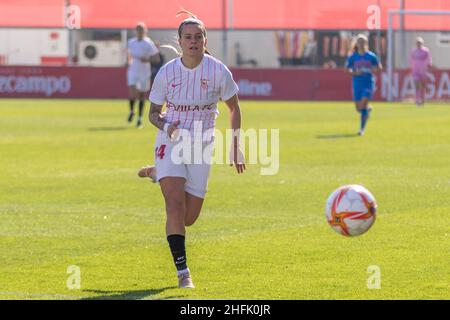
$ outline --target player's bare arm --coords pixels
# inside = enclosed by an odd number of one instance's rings
[[[169,124],[170,123],[167,123],[162,115],[162,105],[151,103],[150,111],[149,116],[149,120],[154,126],[163,131],[166,131],[169,137],[171,137],[173,133],[177,128],[177,127],[180,123],[180,121],[178,120]],[[165,125],[168,124],[168,126]]]
[[[229,99],[225,102],[230,112],[230,119],[231,127],[233,131],[233,137],[232,144],[230,150],[231,151],[230,158],[231,165],[234,164],[238,173],[243,173],[246,169],[245,164],[245,160],[244,156],[239,147],[239,133],[241,126],[241,114],[240,110],[239,101],[237,95],[235,95]]]
[[[377,64],[379,65],[372,68],[372,73],[378,73],[382,71],[383,69],[381,62],[380,64]]]
[[[361,75],[362,73],[362,71],[358,69],[348,68],[350,69],[347,69],[350,74],[353,75]]]
[[[164,126],[166,122],[162,116],[162,105],[159,105],[152,102],[151,104],[149,116],[149,121],[156,127],[161,130],[164,130]]]
[[[128,50],[127,55],[126,65],[127,67],[131,65],[133,58],[130,52]]]
[[[159,54],[155,54],[148,58],[140,58],[141,62],[145,63],[149,63],[156,64],[160,63],[161,60]]]
[[[158,64],[162,61],[161,60],[159,53],[156,54],[151,56],[150,59],[150,63],[154,64]]]

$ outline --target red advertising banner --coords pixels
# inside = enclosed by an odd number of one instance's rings
[[[351,76],[343,69],[336,69],[330,70],[318,69],[232,69],[235,80],[240,88],[239,97],[243,99],[268,100],[310,100],[339,101],[352,100],[352,93]],[[426,92],[426,98],[430,100],[450,100],[450,70],[436,70],[428,74],[428,80]],[[415,89],[412,76],[408,70],[397,70],[393,76],[392,87],[393,99],[402,100],[413,98]],[[376,82],[374,100],[386,100],[388,93],[388,75],[384,72],[376,76]]]
[[[125,68],[101,67],[96,68],[88,67],[40,67],[13,66],[9,67],[0,67],[0,97],[26,97],[55,98],[126,98],[127,94],[126,79],[126,72]]]
[[[27,98],[82,98],[127,99],[126,68],[60,67],[36,67],[12,66],[10,67],[0,67],[0,98],[10,98],[14,97]],[[352,99],[351,88],[351,76],[343,69],[271,69],[258,69],[230,68],[239,87],[239,95],[240,99],[265,100],[304,100],[347,101]],[[450,100],[450,70],[438,70],[428,74],[428,81],[426,95],[427,99],[440,100]],[[414,97],[414,84],[411,74],[405,70],[401,70],[394,73],[392,85],[394,99],[402,100]],[[377,76],[374,100],[385,100],[387,96],[388,83],[386,73]]]
[[[351,92],[350,88],[351,80],[351,76],[341,69],[336,70],[292,69],[232,69],[233,75],[240,89],[239,96],[244,99],[271,100],[351,100]]]

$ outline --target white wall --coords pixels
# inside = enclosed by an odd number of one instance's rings
[[[396,32],[395,39],[395,46],[394,50],[395,54],[395,62],[396,67],[403,68],[409,68],[409,55],[411,51],[416,45],[416,40],[417,36],[421,36],[424,40],[425,46],[429,48],[433,59],[433,65],[438,68],[446,69],[450,69],[450,43],[446,44],[440,43],[439,39],[442,37],[439,32],[406,32],[405,35],[406,50],[400,50],[401,46],[401,42],[400,38]]]
[[[223,36],[221,31],[212,30],[207,32],[208,42],[208,47],[212,52],[212,54],[230,66],[235,66],[236,62],[236,53],[235,46],[236,42],[240,42],[240,49],[243,59],[254,59],[258,62],[258,66],[265,67],[279,67],[274,31],[229,31],[227,39],[228,46],[226,62],[224,59],[223,52]],[[149,34],[152,39],[158,41],[162,44],[166,44],[177,45],[177,30],[171,31],[150,31]],[[176,56],[166,49],[162,49],[164,54],[171,58]]]
[[[63,29],[0,29],[0,56],[7,56],[7,64],[36,65],[40,64],[41,56],[68,57],[68,31]],[[246,60],[253,59],[257,61],[259,67],[265,67],[274,68],[279,67],[278,56],[274,31],[235,31],[231,30],[227,33],[228,53],[226,60],[223,55],[223,33],[218,30],[209,30],[208,35],[208,47],[216,57],[225,62],[230,66],[236,66],[236,55],[235,44],[239,41],[242,58]],[[427,32],[421,33],[407,32],[405,36],[406,47],[402,54],[400,37],[396,36],[395,43],[395,59],[397,67],[407,67],[409,51],[414,47],[416,36],[421,35],[425,40],[425,45],[431,50],[435,67],[450,69],[450,35],[446,35],[449,40],[448,44],[439,43],[440,34],[436,32]],[[177,30],[150,30],[149,34],[151,38],[158,41],[162,44],[168,44],[177,45]],[[81,30],[73,33],[76,43],[82,40],[92,40],[93,30]],[[167,49],[161,49],[168,60],[175,58],[176,54]],[[58,39],[52,40],[50,36],[53,31],[59,34]],[[129,29],[129,36],[133,31]]]
[[[67,57],[68,53],[68,34],[66,30],[62,29],[0,29],[0,55],[5,56],[8,64],[23,65],[40,65],[42,56],[51,57]],[[51,38],[52,33],[58,37],[56,38]]]

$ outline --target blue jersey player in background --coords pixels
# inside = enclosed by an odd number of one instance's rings
[[[369,51],[368,44],[368,40],[366,36],[362,34],[357,36],[353,54],[349,56],[346,67],[352,75],[353,99],[355,103],[357,111],[361,114],[361,123],[359,135],[364,135],[366,124],[372,109],[369,103],[373,95],[375,84],[374,74],[382,70],[382,66],[377,56],[373,52]]]

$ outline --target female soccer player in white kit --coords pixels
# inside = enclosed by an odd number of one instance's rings
[[[139,111],[137,123],[137,127],[141,127],[143,110],[145,105],[146,94],[150,89],[151,67],[151,63],[156,64],[160,62],[159,51],[151,39],[146,36],[147,29],[144,23],[139,23],[136,27],[136,38],[131,38],[128,42],[128,51],[129,63],[127,73],[127,82],[129,89],[129,99],[130,113],[128,118],[128,122],[132,122],[134,115],[134,105],[136,100],[139,100]]]
[[[219,99],[224,100],[229,109],[231,125],[234,137],[230,157],[238,173],[243,173],[245,169],[244,157],[239,148],[238,136],[241,125],[241,116],[238,98],[238,88],[228,68],[221,62],[209,54],[206,48],[207,41],[205,25],[189,12],[183,11],[191,16],[180,24],[178,31],[179,43],[182,50],[181,57],[174,59],[163,66],[155,77],[150,96],[151,106],[149,118],[151,123],[159,129],[155,145],[156,167],[149,166],[141,169],[138,176],[154,178],[159,183],[165,202],[167,216],[166,227],[167,238],[177,271],[179,288],[190,288],[194,287],[186,261],[185,238],[185,227],[193,224],[199,216],[205,196],[210,169],[210,163],[193,164],[189,162],[178,163],[171,155],[175,144],[172,138],[176,129],[185,129],[196,142],[199,138],[203,147],[210,145],[214,138],[209,135],[204,135],[205,131],[213,129],[218,112],[217,105]],[[194,128],[202,125],[202,131],[194,133]],[[162,106],[166,104],[166,114],[162,115]]]

